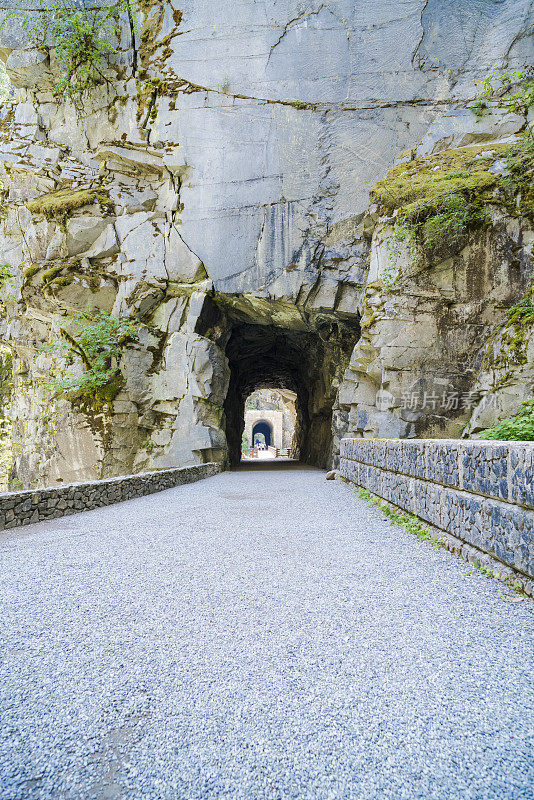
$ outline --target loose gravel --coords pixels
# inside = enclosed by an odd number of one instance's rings
[[[0,538],[2,568],[0,696],[0,797],[4,800],[70,799],[189,800],[515,800],[534,797],[529,735],[532,731],[534,603],[517,599],[498,582],[475,573],[469,565],[393,526],[340,482],[325,482],[323,471],[277,468],[230,473],[128,502],[3,534]]]

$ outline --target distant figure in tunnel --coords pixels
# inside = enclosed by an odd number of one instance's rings
[[[272,444],[272,429],[270,424],[265,421],[259,421],[253,426],[252,433],[252,437],[254,445],[260,447],[261,444],[261,449],[266,449]]]

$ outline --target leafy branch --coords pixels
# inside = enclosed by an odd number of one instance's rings
[[[81,374],[64,374],[51,382],[50,386],[56,393],[66,394],[69,400],[80,399],[87,396],[102,400],[111,401],[119,390],[122,383],[122,376],[118,363],[124,345],[129,341],[138,341],[138,323],[131,320],[114,317],[100,310],[97,314],[77,313],[68,316],[60,331],[61,339],[47,346],[45,352],[65,359],[72,364],[74,355],[82,361],[83,369]]]
[[[496,65],[491,72],[476,85],[482,87],[482,91],[472,107],[477,114],[483,114],[490,101],[496,101],[499,106],[507,108],[516,113],[525,114],[534,104],[534,69],[513,70],[501,72]]]
[[[132,20],[134,9],[132,0],[119,0],[111,6],[86,8],[84,0],[50,0],[46,8],[31,17],[23,11],[12,10],[3,19],[0,27],[3,28],[10,19],[18,18],[32,46],[40,48],[53,47],[59,70],[59,81],[55,88],[55,94],[64,100],[69,99],[79,107],[83,96],[97,85],[109,82],[105,73],[110,54],[116,50],[116,44],[120,39],[120,17],[125,14]]]

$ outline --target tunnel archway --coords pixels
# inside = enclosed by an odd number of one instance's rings
[[[266,446],[267,447],[271,446],[273,442],[273,432],[271,424],[267,421],[262,420],[255,423],[252,429],[252,442],[254,447],[256,444],[256,438],[259,433],[262,437]]]
[[[296,393],[295,456],[302,461],[324,468],[332,464],[332,421],[338,386],[360,332],[358,319],[347,326],[338,324],[335,320],[322,320],[313,330],[301,324],[300,329],[279,327],[275,325],[257,324],[235,320],[225,350],[230,370],[230,383],[224,407],[229,460],[232,468],[240,464],[246,398],[257,389],[287,389]]]
[[[211,339],[224,352],[230,375],[221,417],[214,417],[225,431],[229,466],[233,468],[240,465],[245,421],[245,400],[257,389],[288,390],[296,395],[293,456],[301,461],[327,469],[336,457],[334,445],[348,426],[348,413],[339,408],[337,394],[354,347],[361,334],[359,310],[339,312],[330,310],[309,312],[297,305],[249,295],[228,295],[214,291],[210,302],[205,302],[194,331]],[[221,386],[226,384],[228,372],[216,376]],[[211,412],[206,408],[207,419]]]

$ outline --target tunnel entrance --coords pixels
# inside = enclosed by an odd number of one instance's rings
[[[264,445],[268,447],[272,446],[273,438],[271,425],[265,421],[260,421],[255,424],[252,429],[252,446]]]
[[[225,354],[230,373],[220,426],[225,430],[229,465],[232,469],[239,466],[244,445],[245,400],[257,390],[268,389],[293,393],[294,426],[291,444],[292,457],[308,464],[327,469],[332,463],[335,443],[349,424],[337,404],[337,393],[354,347],[361,334],[359,312],[309,311],[289,302],[247,295],[225,295],[215,291],[210,302],[205,302],[194,331],[212,340]],[[222,374],[215,379],[222,385],[227,376]]]
[[[256,390],[266,388],[288,390],[296,394],[295,409],[296,414],[293,455],[305,462],[326,469],[332,462],[332,415],[338,387],[355,343],[359,337],[359,324],[341,325],[331,320],[325,320],[313,330],[302,325],[302,329],[284,328],[275,325],[255,324],[235,320],[226,347],[226,353],[230,369],[230,382],[225,404],[226,435],[230,465],[235,468],[240,463],[243,437],[245,399]]]
[[[286,389],[271,388],[257,390],[247,397],[245,402],[244,425],[244,430],[242,438],[242,459],[248,462],[252,458],[264,457],[264,453],[259,452],[265,449],[269,451],[269,458],[282,459],[292,459],[295,451],[296,393]]]

